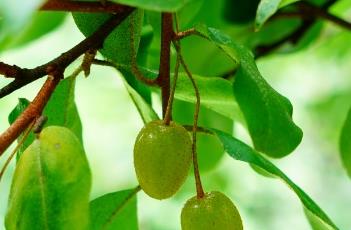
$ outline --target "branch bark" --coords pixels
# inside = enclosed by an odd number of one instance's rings
[[[119,14],[114,15],[109,19],[95,32],[84,40],[68,51],[62,54],[58,57],[51,61],[47,63],[32,69],[18,68],[20,67],[14,66],[10,67],[10,65],[3,63],[0,66],[0,73],[6,72],[7,77],[15,78],[15,80],[10,83],[6,86],[0,90],[0,98],[1,98],[26,85],[46,75],[47,75],[47,69],[49,66],[62,69],[63,70],[76,59],[83,54],[88,50],[93,49],[98,49],[102,47],[105,39],[114,29],[117,26],[126,18],[131,14],[134,9],[130,7],[124,6],[124,11]]]
[[[118,25],[133,12],[134,8],[120,5],[119,8],[119,14],[111,16],[100,28],[91,35],[71,49],[45,64],[39,66],[32,69],[21,68],[17,66],[0,62],[0,74],[4,75],[8,77],[16,79],[0,90],[0,98],[4,97],[19,88],[46,75],[50,75],[33,101],[27,108],[5,132],[0,135],[0,157],[11,144],[28,126],[34,119],[41,114],[51,95],[61,79],[66,68],[69,65],[88,50],[101,48],[105,39],[114,29]],[[62,0],[60,3],[64,4]],[[54,2],[58,4],[60,2]]]
[[[173,37],[174,32],[173,29],[173,19],[171,13],[162,13],[161,38],[161,43],[160,64],[159,69],[158,84],[161,88],[162,101],[162,105],[163,117],[165,116],[168,102],[170,94],[170,50],[171,44]]]
[[[61,78],[59,74],[53,75],[48,77],[48,78],[40,90],[37,95],[27,108],[15,121],[5,132],[0,135],[0,157],[4,152],[11,144],[29,125],[35,118],[41,114],[43,110],[54,90],[58,84]]]

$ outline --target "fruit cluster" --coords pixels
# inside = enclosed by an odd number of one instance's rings
[[[188,174],[190,168],[193,151],[191,138],[186,129],[182,126],[172,121],[168,126],[163,120],[157,120],[149,123],[141,130],[137,137],[134,148],[134,165],[138,181],[143,191],[151,197],[157,199],[165,199],[174,195],[179,189],[184,182]],[[197,195],[189,199],[184,206],[181,213],[181,222],[182,230],[243,230],[241,218],[238,211],[230,199],[220,192],[216,191],[203,194],[202,196]]]

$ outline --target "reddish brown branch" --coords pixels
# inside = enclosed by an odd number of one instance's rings
[[[56,0],[48,0],[40,9],[40,10],[49,11],[57,11],[74,12],[103,13],[121,13],[125,11],[125,6],[111,2],[107,2],[103,4],[99,2],[79,1]]]
[[[5,132],[0,135],[0,157],[4,152],[11,144],[30,124],[35,118],[41,114],[44,108],[53,92],[55,88],[59,82],[61,77],[57,74],[55,77],[51,76],[47,79],[43,86],[40,90],[37,95],[31,103],[26,109],[15,121]]]
[[[51,61],[43,65],[30,69],[12,68],[13,71],[9,77],[15,78],[15,80],[0,90],[0,98],[1,98],[26,85],[48,74],[46,70],[49,66],[53,66],[59,68],[63,70],[70,64],[80,56],[90,49],[97,49],[101,48],[106,37],[113,31],[115,27],[119,25],[134,9],[130,7],[124,6],[124,11],[119,14],[111,16],[98,30],[84,40],[68,51],[62,54],[58,57]],[[4,64],[8,66],[10,65]]]
[[[171,13],[162,13],[161,37],[161,43],[160,64],[159,69],[158,84],[161,88],[162,101],[162,105],[163,117],[165,116],[168,102],[170,94],[170,50],[171,44],[173,37],[174,32],[173,31],[173,18]]]

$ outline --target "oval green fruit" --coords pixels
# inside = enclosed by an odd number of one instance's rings
[[[184,127],[173,122],[172,122],[167,126],[160,120],[149,122],[142,130],[141,130],[137,137],[134,148],[134,166],[139,183],[144,192],[150,196],[157,199],[163,199],[168,198],[175,194],[184,182],[189,172],[192,156],[191,140],[190,136]]]
[[[67,128],[55,126],[51,126],[42,130],[39,136],[22,154],[16,166],[11,188],[7,213],[5,219],[5,225],[7,230],[46,229],[74,229],[83,230],[89,228],[89,197],[91,186],[91,174],[87,160],[82,146],[77,137]]]
[[[187,201],[181,212],[181,222],[182,230],[243,230],[242,221],[240,215],[237,209],[230,199],[226,196],[220,192],[214,191],[215,192],[206,193],[204,197],[202,198],[193,197]]]

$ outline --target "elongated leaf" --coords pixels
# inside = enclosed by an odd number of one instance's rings
[[[234,94],[246,121],[253,142],[256,149],[272,157],[282,157],[292,152],[301,141],[302,137],[302,130],[292,121],[292,106],[289,100],[273,89],[264,79],[257,68],[253,55],[244,47],[233,42],[230,37],[213,28],[208,28],[202,25],[197,25],[196,29],[201,35],[213,42],[224,51],[237,63],[240,63],[235,76],[235,81],[233,85]]]
[[[204,77],[196,75],[193,75],[198,87],[201,99],[201,106],[205,107],[222,115],[231,119],[235,119],[243,122],[244,120],[243,116],[239,107],[235,99],[232,89],[232,83],[229,81],[224,79],[212,77]],[[193,87],[190,80],[185,73],[179,73],[176,89],[175,96],[176,99],[188,102],[195,103],[196,99]],[[157,77],[157,73],[150,70],[144,68],[142,70],[146,77],[153,79]]]
[[[235,119],[240,121],[244,121],[243,116],[239,107],[235,99],[232,88],[233,87],[231,82],[227,80],[221,78],[209,77],[204,77],[193,75],[198,87],[201,99],[201,105],[231,119]],[[185,101],[195,103],[196,99],[192,84],[186,74],[181,73],[178,78],[176,91],[175,98]]]
[[[76,77],[68,77],[60,82],[50,99],[47,105],[44,110],[43,114],[47,116],[48,120],[46,126],[50,126],[54,125],[67,127],[77,136],[81,143],[83,143],[82,138],[82,124],[80,118],[74,98],[75,98],[75,85]]]
[[[145,124],[149,122],[154,120],[158,120],[159,118],[155,111],[152,109],[151,105],[147,103],[144,99],[136,90],[131,87],[125,79],[123,79],[124,81],[125,86],[139,113],[144,123]]]
[[[195,0],[166,0],[168,1],[162,0],[111,0],[114,2],[127,5],[149,10],[156,11],[165,12],[163,11],[172,12],[176,12],[188,3]]]
[[[351,176],[351,109],[350,109],[347,115],[347,117],[343,126],[340,138],[340,152],[342,161],[345,168],[350,178]]]
[[[104,42],[103,47],[100,51],[104,56],[113,61],[117,63],[124,64],[130,64],[132,56],[132,48],[137,52],[139,44],[142,25],[143,14],[143,10],[136,10],[128,17],[106,38]],[[99,28],[111,15],[107,14],[76,13],[73,13],[73,17],[77,26],[80,30],[85,36],[89,36]],[[132,47],[132,43],[131,39],[133,35],[134,41],[134,48]]]
[[[201,104],[202,106],[218,113],[222,115],[231,119],[235,119],[243,122],[244,120],[243,116],[235,99],[232,89],[232,83],[229,81],[224,79],[211,77],[205,77],[194,75],[194,78],[198,86],[201,98]],[[188,102],[195,103],[196,99],[191,82],[185,73],[179,73],[179,74],[175,96],[176,99]],[[139,69],[143,72],[144,76],[148,78],[153,79],[157,77],[157,73],[151,70],[144,68]],[[125,66],[120,67],[127,70],[131,67]]]
[[[83,230],[88,229],[89,219],[89,196],[91,185],[91,174],[87,160],[83,149],[77,137],[67,128],[55,126],[51,126],[46,128],[40,133],[40,137],[33,142],[24,152],[17,164],[11,187],[8,209],[5,221],[6,229],[28,230],[37,229],[72,229]]]
[[[295,193],[302,203],[304,207],[308,212],[310,220],[319,223],[326,228],[323,229],[338,229],[334,223],[330,219],[316,203],[299,187],[288,178],[282,171],[269,161],[253,149],[244,143],[235,138],[230,135],[218,130],[214,130],[215,133],[219,138],[223,144],[225,151],[232,157],[237,160],[243,161],[254,165],[284,181]]]
[[[92,201],[91,200],[90,206],[91,226],[91,230],[101,230],[99,229],[112,230],[116,229],[123,230],[138,230],[137,211],[137,203],[136,194],[139,190],[138,188],[136,189],[125,190],[121,191],[107,194]]]
[[[304,208],[304,212],[307,219],[310,225],[313,230],[331,230],[336,229],[331,227],[329,225],[325,225],[323,221],[318,218],[315,218],[315,215],[308,210],[309,209]]]
[[[73,77],[68,77],[60,82],[55,90],[43,112],[43,114],[47,116],[49,121],[44,125],[49,126],[54,125],[67,127],[78,137],[81,143],[83,143],[82,136],[82,126],[79,114],[74,100],[75,78]],[[26,99],[20,97],[19,102],[13,110],[9,115],[9,123],[12,124],[19,115],[23,112],[30,102]],[[21,146],[17,153],[17,161],[21,155],[26,148],[34,141],[35,136],[31,132],[23,144]],[[18,140],[19,142],[22,138],[22,134]]]
[[[8,117],[8,122],[11,124],[15,121],[18,116],[27,108],[30,103],[30,101],[25,98],[20,98],[18,99],[18,103],[15,107],[10,113]]]
[[[24,45],[41,37],[57,28],[61,24],[63,23],[66,14],[62,13],[46,12],[37,12],[30,19],[27,24],[25,24],[21,30],[15,33],[11,33],[6,36],[4,35],[3,40],[0,39],[0,50],[3,50],[13,48]]]
[[[260,29],[265,22],[273,15],[275,14],[277,10],[285,6],[294,2],[298,1],[300,0],[261,0],[258,6],[257,12],[256,14],[255,25],[256,29]]]

